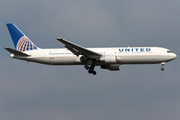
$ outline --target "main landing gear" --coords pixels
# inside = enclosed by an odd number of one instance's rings
[[[161,66],[162,64],[161,71],[164,71],[165,62],[163,62],[162,61]]]
[[[84,66],[87,71],[88,69],[88,73],[91,74],[96,75],[96,71],[94,71],[95,65],[89,65],[91,66],[85,65]]]

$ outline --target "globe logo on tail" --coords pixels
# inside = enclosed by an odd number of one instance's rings
[[[32,41],[30,40],[25,36],[24,36],[20,38],[17,44],[16,49],[17,50],[23,52],[25,51],[38,49],[39,48],[35,45],[34,45]]]

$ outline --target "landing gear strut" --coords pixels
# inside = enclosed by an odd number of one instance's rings
[[[87,65],[84,65],[85,69],[88,70],[91,68]]]
[[[164,71],[165,62],[163,62],[162,61],[161,66],[162,64],[161,71]]]
[[[89,65],[84,65],[85,69],[88,70],[89,75],[90,74],[96,75],[96,71],[94,71],[95,65],[87,66]]]

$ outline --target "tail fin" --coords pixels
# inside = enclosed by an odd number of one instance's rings
[[[11,24],[7,24],[7,27],[8,29],[14,44],[16,50],[22,52],[30,50],[38,49],[38,47],[24,34],[15,24],[9,23]]]

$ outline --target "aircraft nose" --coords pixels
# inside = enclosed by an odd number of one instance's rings
[[[174,59],[178,56],[174,53],[172,54],[174,55],[172,55]]]
[[[177,57],[177,56],[174,52],[175,58]]]

